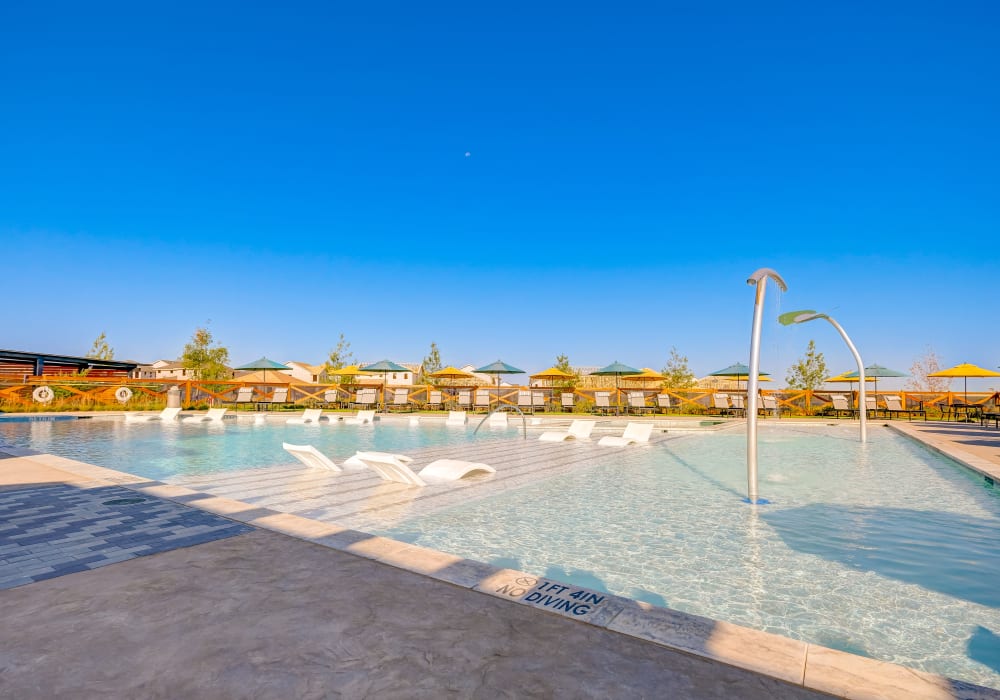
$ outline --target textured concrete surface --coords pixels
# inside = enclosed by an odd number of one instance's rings
[[[21,698],[88,697],[203,698],[496,698],[500,697],[809,698],[826,696],[746,671],[690,656],[623,635],[551,615],[276,533],[259,531],[0,592],[0,696]]]

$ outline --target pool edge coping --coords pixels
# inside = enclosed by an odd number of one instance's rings
[[[54,455],[19,449],[5,452],[80,477],[80,486],[112,484],[152,497],[175,502],[263,530],[292,537],[486,595],[499,598],[699,658],[731,666],[797,686],[845,698],[934,699],[1000,699],[1000,690],[902,666],[743,626],[577,586],[569,586],[545,577],[503,568],[397,540],[262,507]],[[554,586],[571,588],[602,599],[584,614],[569,604],[554,610],[551,596],[545,596]],[[918,437],[904,433],[922,443]]]

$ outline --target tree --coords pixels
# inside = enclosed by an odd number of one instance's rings
[[[213,338],[211,332],[205,328],[197,328],[192,337],[192,341],[185,345],[181,360],[184,368],[192,370],[194,377],[200,380],[225,379],[230,378],[230,370],[227,365],[229,361],[229,352],[227,348],[219,345],[213,346]]]
[[[341,333],[337,344],[334,348],[330,350],[326,368],[327,372],[331,372],[342,368],[349,364],[353,357],[352,353],[349,350],[350,344],[345,338],[344,334]]]
[[[661,372],[666,378],[663,385],[667,388],[676,389],[683,389],[695,386],[696,382],[696,378],[694,374],[690,369],[688,365],[688,357],[680,355],[675,347],[671,347],[670,356],[665,366]]]
[[[911,378],[906,381],[905,388],[909,390],[931,392],[947,392],[950,388],[951,379],[942,377],[929,377],[928,375],[941,370],[940,359],[929,345],[924,355],[914,361],[910,369]]]
[[[114,357],[114,349],[109,346],[106,339],[105,332],[101,333],[94,342],[91,349],[85,356],[89,358],[104,360],[112,360]]]
[[[421,371],[425,381],[431,383],[435,383],[434,378],[429,375],[439,370],[443,367],[442,366],[439,350],[435,342],[431,342],[429,354],[423,360]]]
[[[813,390],[821,386],[827,376],[827,368],[823,354],[816,351],[814,340],[810,340],[807,347],[805,356],[801,358],[794,364],[789,369],[786,379],[789,388],[796,389]]]
[[[572,377],[553,381],[553,387],[557,388],[572,389],[579,383],[579,373],[570,365],[568,357],[564,353],[556,356],[554,367],[562,371],[572,375]]]

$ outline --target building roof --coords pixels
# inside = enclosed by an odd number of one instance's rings
[[[9,350],[0,350],[0,362],[30,362],[36,365],[40,364],[67,367],[73,367],[81,371],[89,369],[116,370],[130,372],[136,368],[139,363],[128,361],[103,360],[95,358]]]

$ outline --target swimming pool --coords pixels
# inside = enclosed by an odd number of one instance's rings
[[[480,560],[995,687],[1000,686],[1000,557],[1000,497],[980,477],[887,430],[873,427],[869,444],[859,445],[855,425],[780,427],[766,423],[760,430],[761,494],[773,504],[755,509],[740,503],[745,491],[745,435],[742,430],[681,435],[644,447],[621,450],[592,449],[588,459],[566,476],[535,482],[372,531],[381,534]],[[255,426],[242,420],[221,426],[137,424],[97,420],[40,424],[0,425],[0,440],[154,478],[288,464],[279,442],[309,442],[339,459],[360,448],[398,451],[466,443],[473,429],[449,429],[430,420],[416,428],[390,420],[376,426]],[[489,434],[502,446],[521,434],[512,428]]]

